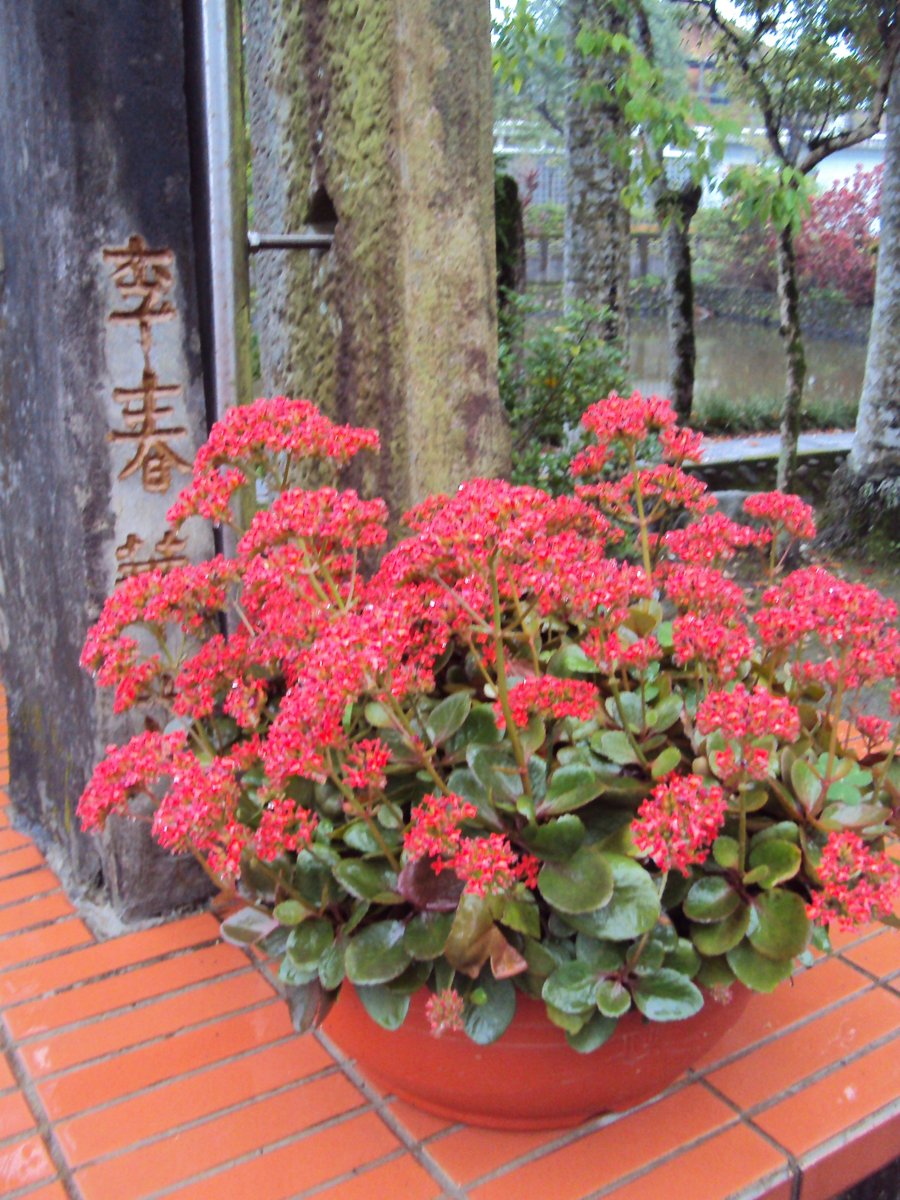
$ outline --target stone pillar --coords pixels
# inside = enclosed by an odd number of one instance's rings
[[[508,432],[496,390],[496,293],[493,200],[491,71],[488,0],[307,0],[249,0],[245,6],[254,198],[254,226],[260,233],[295,233],[310,225],[334,229],[334,244],[328,252],[269,251],[255,256],[256,318],[264,393],[309,396],[337,419],[379,428],[384,448],[379,461],[363,463],[357,485],[386,497],[395,516],[432,491],[454,489],[465,476],[496,474],[508,465]]]
[[[105,882],[122,916],[149,915],[191,900],[202,885],[192,866],[155,853],[141,826],[123,825],[101,841],[80,834],[74,810],[81,791],[105,745],[132,732],[77,664],[84,636],[116,579],[150,567],[210,556],[208,541],[167,538],[163,519],[206,432],[194,277],[181,0],[45,1],[0,8],[0,234],[3,250],[0,284],[0,664],[9,699],[12,800],[20,819],[63,850],[75,886]]]

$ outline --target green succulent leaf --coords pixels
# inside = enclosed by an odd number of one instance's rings
[[[401,898],[397,892],[397,876],[387,863],[380,864],[356,859],[342,859],[333,869],[333,875],[346,890],[358,899],[378,901],[387,904],[400,902]]]
[[[273,916],[281,925],[289,927],[299,925],[309,914],[309,909],[295,900],[286,900],[278,904],[273,911]]]
[[[522,833],[522,839],[529,851],[543,860],[568,860],[582,844],[585,837],[585,827],[580,818],[569,812],[555,819],[550,820],[540,825],[532,825],[525,828]]]
[[[568,917],[568,921],[575,929],[602,940],[617,941],[629,941],[653,930],[660,916],[660,904],[653,878],[641,865],[623,856],[607,853],[605,857],[613,872],[613,892],[608,904],[596,911],[586,914]]]
[[[613,894],[614,878],[608,855],[593,845],[580,847],[567,861],[547,863],[542,867],[538,877],[538,890],[551,906],[559,912],[568,914],[591,913],[608,903]]]
[[[624,714],[624,723],[627,728],[633,731],[641,731],[644,726],[644,711],[640,696],[632,692],[621,692],[618,697],[618,704],[615,697],[609,696],[605,702],[606,711],[610,718],[617,726],[622,727]]]
[[[666,731],[681,718],[684,708],[684,700],[680,694],[671,694],[648,711],[648,720],[651,727],[659,732]]]
[[[542,990],[543,999],[561,1012],[572,1014],[580,1014],[594,1007],[597,998],[598,980],[597,974],[587,963],[575,960],[558,967],[545,981]]]
[[[546,1010],[547,1016],[551,1023],[565,1031],[567,1035],[576,1035],[593,1019],[590,1013],[569,1014],[546,1002]],[[594,1016],[600,1015],[595,1012]]]
[[[539,815],[544,816],[563,814],[584,806],[601,794],[604,789],[605,784],[590,767],[582,763],[572,763],[557,768],[549,779],[546,795],[541,801],[539,807]]]
[[[374,985],[359,988],[356,993],[370,1017],[383,1028],[392,1032],[401,1027],[407,1015],[410,1004],[410,996],[393,992],[384,986]]]
[[[638,764],[640,760],[627,734],[622,730],[607,730],[591,738],[591,746],[604,758],[618,765]]]
[[[692,924],[690,932],[693,943],[698,951],[706,957],[722,955],[735,946],[743,939],[749,926],[751,911],[749,906],[741,904],[732,914],[717,922],[706,924]]]
[[[405,924],[398,920],[390,920],[371,925],[360,931],[348,944],[345,955],[345,966],[347,977],[352,983],[365,986],[384,983],[399,976],[407,967],[411,957],[404,944]]]
[[[634,1002],[639,1011],[650,1020],[660,1022],[686,1019],[700,1011],[703,1006],[703,995],[694,983],[678,971],[664,968],[639,977],[635,982],[633,992]]]
[[[287,946],[287,956],[294,966],[316,968],[321,957],[334,941],[334,931],[331,922],[323,918],[311,918],[292,930]]]
[[[814,812],[822,793],[822,780],[814,770],[802,759],[795,759],[791,765],[790,770],[790,781],[796,798],[808,812]]]
[[[507,927],[536,939],[540,938],[541,929],[540,912],[536,903],[532,900],[522,900],[509,897],[503,901],[497,920]]]
[[[631,1007],[631,996],[627,988],[618,979],[601,980],[596,989],[596,1004],[601,1014],[606,1017],[616,1019],[626,1013]]]
[[[731,869],[737,866],[739,861],[739,844],[736,839],[722,834],[713,842],[712,851],[714,861],[724,869]]]
[[[279,920],[275,917],[248,906],[225,919],[220,926],[221,937],[228,943],[239,946],[253,945],[260,942],[279,927]]]
[[[752,990],[765,993],[771,992],[792,974],[793,964],[791,959],[776,960],[758,953],[746,939],[727,952],[726,958],[729,966],[739,981]]]
[[[576,1031],[566,1031],[566,1038],[570,1046],[578,1052],[588,1054],[600,1048],[614,1033],[618,1024],[617,1019],[611,1018],[597,1012],[592,1015],[589,1021]]]
[[[759,923],[749,933],[749,940],[755,951],[768,958],[775,960],[790,960],[805,949],[809,935],[810,923],[806,913],[806,904],[800,895],[783,889],[774,889],[759,896],[754,903]]]
[[[425,723],[426,731],[433,744],[437,746],[444,743],[463,726],[470,714],[472,706],[472,697],[468,691],[460,691],[450,695],[437,704],[428,716]]]
[[[413,917],[406,926],[403,940],[406,951],[416,960],[429,961],[438,957],[444,950],[453,922],[452,913],[420,912]]]
[[[465,1030],[470,1039],[480,1045],[487,1045],[493,1043],[507,1030],[515,1014],[516,1002],[516,989],[508,980],[497,980],[487,971],[478,981],[486,996],[483,1004],[467,1006],[464,1016],[464,1024]]]
[[[756,880],[763,888],[770,888],[794,877],[800,869],[802,861],[802,854],[799,846],[789,842],[771,838],[752,847],[749,858],[749,866],[755,873]],[[763,875],[758,874],[759,868],[763,868]]]
[[[740,896],[732,887],[728,880],[720,876],[703,876],[692,885],[684,902],[683,911],[690,920],[705,923],[717,922],[731,915],[740,903]]]
[[[704,958],[695,980],[701,986],[708,989],[728,987],[735,982],[736,977],[724,956],[710,958]]]
[[[701,962],[699,955],[689,940],[685,938],[679,938],[676,948],[666,956],[664,966],[668,969],[674,970],[690,978],[694,978],[699,970]]]
[[[478,781],[495,802],[514,801],[522,794],[523,789],[522,780],[512,753],[502,745],[494,746],[476,746],[467,747],[467,762]]]
[[[503,739],[503,733],[498,726],[492,706],[487,704],[474,704],[464,725],[463,732],[467,744],[483,744],[488,745],[495,744]]]
[[[587,656],[580,646],[574,643],[567,643],[554,653],[547,664],[547,673],[558,678],[570,678],[579,674],[601,674],[601,668]]]
[[[654,760],[651,766],[651,774],[654,779],[660,779],[677,768],[682,758],[681,752],[674,746],[669,746]]]

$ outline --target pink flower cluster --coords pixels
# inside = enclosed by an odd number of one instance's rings
[[[823,851],[818,869],[823,889],[816,893],[808,907],[808,914],[813,921],[825,925],[836,919],[841,929],[849,929],[890,914],[900,894],[900,864],[883,853],[873,852],[860,836],[850,831],[842,831],[830,835]]]
[[[478,812],[475,806],[452,794],[446,796],[430,795],[412,809],[410,826],[404,837],[404,850],[411,861],[428,857],[436,874],[451,869],[465,884],[465,892],[479,896],[507,894],[520,881],[530,888],[536,887],[539,864],[531,855],[517,856],[505,836],[495,833],[479,837],[464,837],[459,823],[477,818]]]
[[[548,719],[560,719],[566,717],[574,717],[580,720],[588,720],[595,714],[598,706],[598,695],[596,687],[591,683],[569,679],[558,679],[548,675],[541,678],[519,682],[510,689],[508,698],[510,711],[515,725],[525,727],[533,714]],[[494,706],[499,725],[504,725],[505,719],[502,706],[498,700]]]
[[[661,870],[666,871],[675,868],[685,876],[689,875],[691,865],[704,862],[711,846],[724,821],[727,806],[724,792],[719,786],[707,786],[701,777],[695,774],[683,775],[672,773],[656,786],[649,797],[642,802],[631,828],[634,844],[639,853],[652,859]]]

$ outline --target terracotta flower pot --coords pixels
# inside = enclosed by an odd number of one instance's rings
[[[377,1087],[432,1113],[468,1124],[515,1130],[549,1129],[574,1126],[604,1112],[626,1110],[666,1089],[734,1024],[751,996],[749,991],[736,986],[729,1004],[716,1003],[710,996],[701,1012],[690,1019],[666,1023],[650,1023],[633,1010],[622,1019],[613,1037],[601,1049],[584,1056],[570,1048],[563,1033],[547,1020],[544,1004],[519,993],[514,1021],[501,1040],[481,1047],[459,1032],[435,1038],[430,1032],[424,1009],[428,994],[424,989],[413,996],[407,1020],[397,1032],[386,1031],[370,1019],[352,987],[345,985],[338,1001],[324,1023],[324,1031]]]

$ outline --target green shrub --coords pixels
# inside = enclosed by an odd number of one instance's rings
[[[575,303],[562,315],[548,311],[531,297],[510,296],[501,315],[499,369],[500,395],[510,420],[513,438],[513,482],[540,486],[556,494],[568,487],[568,463],[583,443],[579,417],[590,404],[622,386],[624,376],[621,350],[601,338],[605,313],[584,303]]]

